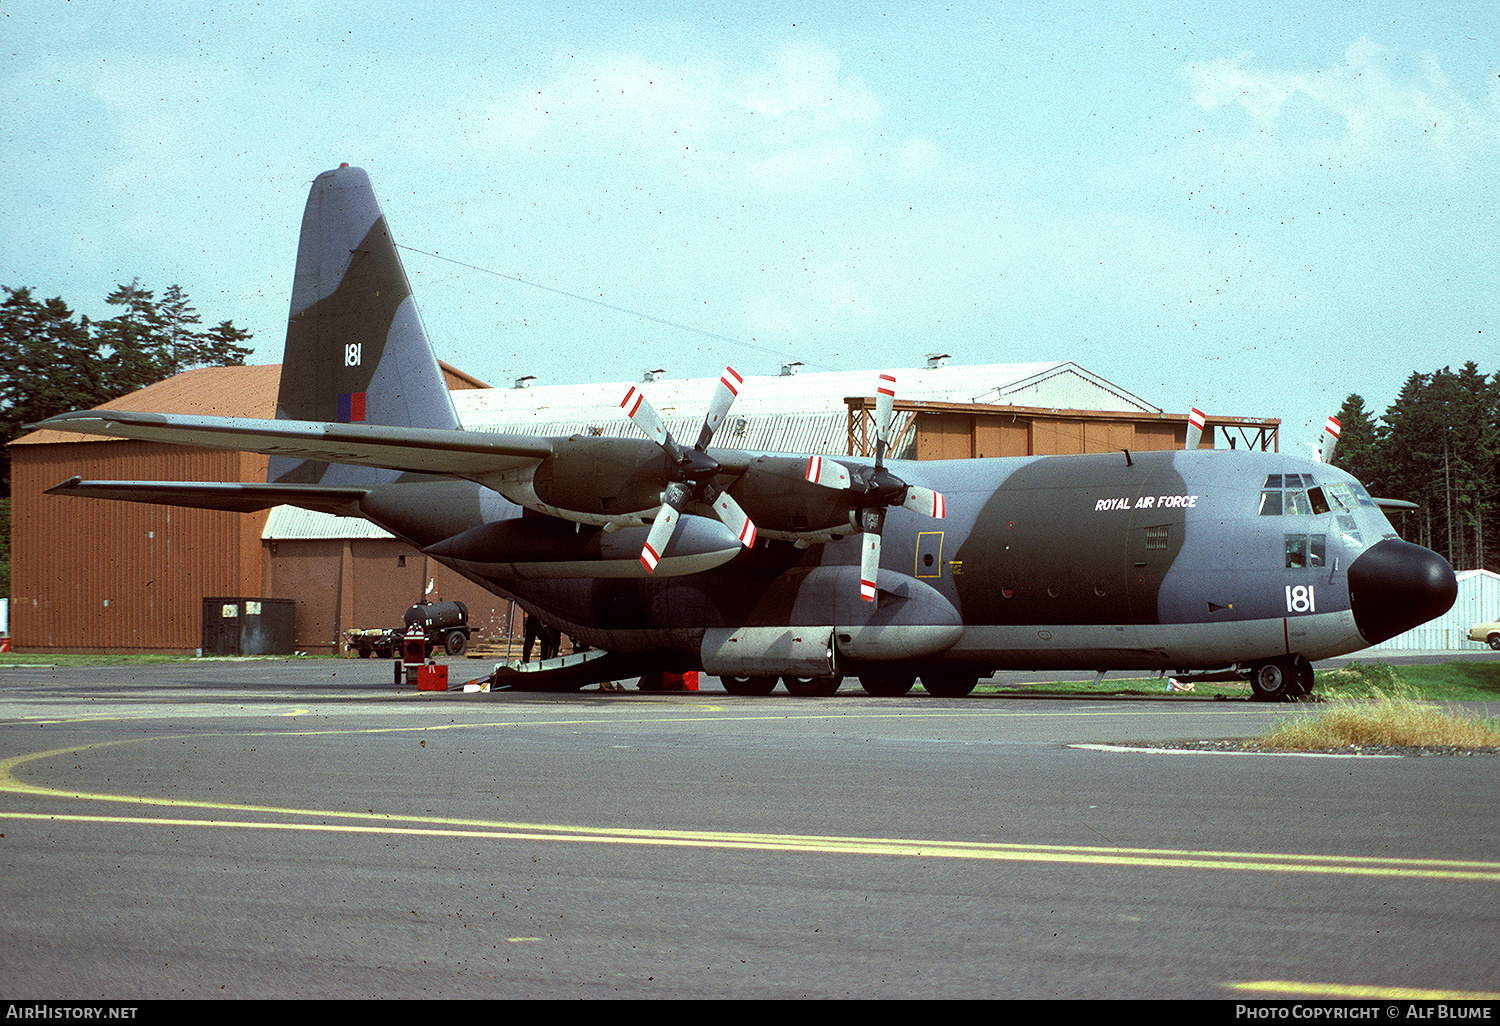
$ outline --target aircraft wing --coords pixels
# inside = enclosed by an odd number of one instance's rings
[[[66,495],[245,513],[271,508],[280,505],[290,505],[341,516],[361,517],[359,502],[367,493],[367,489],[313,484],[268,484],[212,482],[112,481],[88,481],[75,477],[47,490],[47,494]]]
[[[194,416],[127,411],[89,410],[58,415],[31,427],[225,450],[254,452],[333,463],[354,464],[405,471],[477,479],[535,464],[553,454],[551,441],[536,437],[442,429],[243,418]]]

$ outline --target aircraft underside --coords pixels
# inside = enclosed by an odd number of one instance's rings
[[[950,601],[935,589],[903,574],[883,573],[879,600],[873,605],[839,600],[855,591],[855,566],[794,566],[750,589],[743,574],[713,573],[675,578],[553,581],[489,581],[491,587],[518,600],[524,608],[591,648],[639,657],[634,665],[673,670],[698,669],[730,681],[859,677],[881,687],[886,680],[960,681],[985,678],[997,670],[1119,670],[1184,672],[1278,664],[1295,680],[1299,664],[1356,650],[1366,646],[1348,609],[1310,615],[1189,624],[964,624]]]

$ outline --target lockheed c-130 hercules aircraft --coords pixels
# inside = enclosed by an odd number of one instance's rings
[[[1454,572],[1438,554],[1402,540],[1358,480],[1325,462],[1263,452],[1187,450],[913,462],[885,458],[895,382],[884,378],[876,401],[880,435],[873,460],[738,451],[710,445],[742,381],[726,370],[695,440],[674,439],[638,388],[621,403],[645,438],[534,437],[463,430],[421,323],[395,246],[365,171],[344,165],[315,179],[303,220],[275,420],[94,410],[64,414],[39,427],[271,455],[268,483],[66,481],[51,493],[248,512],[283,504],[367,519],[598,651],[580,672],[534,674],[534,686],[573,688],[638,672],[699,669],[721,677],[732,694],[765,694],[781,679],[794,694],[831,694],[847,674],[874,695],[905,694],[917,680],[934,696],[962,696],[996,669],[1234,671],[1247,675],[1259,699],[1293,698],[1312,687],[1311,663],[1381,642],[1445,612],[1457,596]]]

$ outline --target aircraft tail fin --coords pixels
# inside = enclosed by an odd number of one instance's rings
[[[276,411],[277,419],[450,429],[460,426],[443,374],[421,322],[400,257],[365,170],[344,165],[319,175],[313,183],[303,218]],[[359,485],[379,484],[399,476],[394,471],[273,456],[267,481]]]

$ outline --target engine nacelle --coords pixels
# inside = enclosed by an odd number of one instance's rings
[[[637,526],[610,531],[547,517],[525,517],[485,524],[423,549],[448,564],[481,575],[537,580],[581,578],[644,578],[648,574],[639,557],[649,529]],[[737,536],[719,521],[697,516],[684,516],[654,572],[657,578],[704,572],[727,562],[743,551]]]

